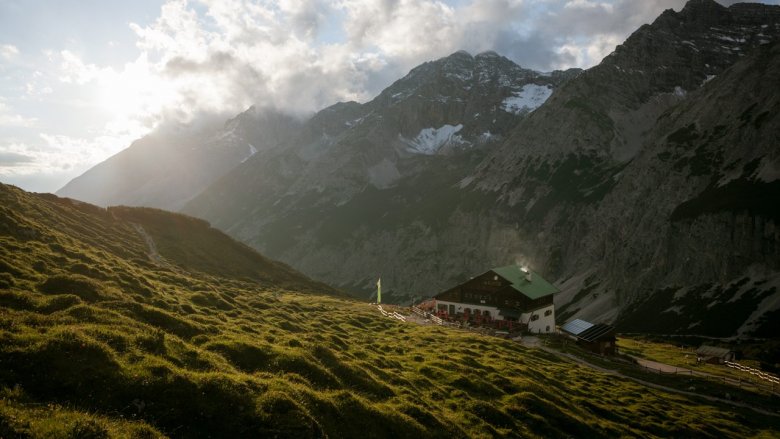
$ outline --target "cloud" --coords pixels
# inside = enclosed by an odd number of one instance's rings
[[[25,117],[14,113],[13,109],[3,102],[3,98],[0,96],[0,127],[31,127],[35,125],[38,119]]]
[[[70,175],[83,172],[96,163],[127,146],[134,138],[130,136],[103,135],[92,138],[82,138],[60,135],[40,134],[35,142],[20,142],[0,143],[0,178],[41,174],[50,175]]]
[[[33,157],[23,154],[12,152],[8,152],[0,151],[0,169],[7,167],[12,167],[28,163],[30,163],[34,160]]]
[[[0,58],[7,59],[5,60],[10,60],[18,55],[19,55],[19,51],[17,47],[13,45],[9,44],[0,44]]]
[[[64,50],[59,53],[61,62],[59,67],[60,69],[60,74],[59,78],[61,82],[83,85],[96,79],[102,74],[112,72],[111,68],[101,69],[97,66],[93,64],[87,64],[82,61],[80,57],[68,50]]]
[[[120,72],[106,71],[63,52],[63,79],[78,83],[102,78],[113,106],[126,106],[123,119],[135,119],[143,125],[156,125],[171,118],[184,122],[202,112],[235,113],[251,105],[271,106],[298,113],[310,113],[338,101],[351,100],[365,101],[420,63],[464,49],[474,52],[497,50],[525,66],[545,70],[572,66],[589,67],[602,59],[635,28],[659,14],[663,8],[682,5],[682,0],[663,0],[639,4],[631,0],[597,1],[585,0],[474,0],[453,5],[441,1],[383,0],[307,0],[260,3],[238,0],[202,0],[194,4],[183,0],[171,0],[163,5],[160,16],[149,25],[130,24],[142,55]],[[340,39],[325,41],[322,37],[328,26],[341,28]],[[114,82],[138,90],[112,93]]]
[[[0,143],[0,182],[18,185],[29,191],[51,192],[62,186],[73,177],[82,173],[104,158],[106,145],[100,142],[113,142],[112,138],[102,137],[94,139],[77,139],[60,136],[42,136],[36,142],[28,143]],[[122,143],[128,139],[117,139]]]
[[[270,106],[297,113],[310,113],[338,101],[351,100],[365,101],[418,64],[464,49],[474,53],[494,49],[524,66],[544,70],[569,67],[590,67],[604,57],[636,27],[655,18],[665,7],[679,7],[683,0],[661,0],[654,2],[636,2],[632,0],[475,0],[454,4],[433,0],[289,0],[259,3],[241,0],[170,0],[162,6],[160,16],[148,25],[131,24],[141,55],[120,69],[93,65],[71,51],[59,51],[60,81],[77,85],[98,84],[101,104],[120,120],[148,131],[167,121],[186,122],[203,113],[235,114],[251,105]]]

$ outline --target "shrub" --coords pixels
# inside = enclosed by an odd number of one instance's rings
[[[55,275],[50,277],[45,281],[38,288],[41,292],[49,294],[73,294],[88,302],[111,299],[113,295],[108,292],[106,287],[94,280],[78,274],[68,274],[66,275]]]
[[[11,292],[0,292],[0,306],[18,310],[31,310],[35,309],[35,304],[29,294],[22,294]]]
[[[48,298],[47,302],[41,307],[40,311],[47,313],[51,313],[67,309],[84,303],[80,297],[72,294],[65,294],[61,295],[58,295]]]
[[[208,292],[204,292],[202,293],[197,293],[192,296],[191,297],[192,302],[198,305],[208,307],[214,307],[221,310],[230,310],[234,308],[231,304],[216,295],[216,294]]]
[[[0,289],[9,289],[14,286],[15,283],[12,275],[8,273],[0,272]]]
[[[279,391],[268,391],[258,399],[258,408],[268,424],[251,433],[260,436],[276,436],[281,433],[286,436],[300,438],[319,438],[325,436],[320,425],[298,404],[285,394]]]
[[[204,329],[200,326],[166,311],[150,306],[138,303],[122,302],[113,302],[107,305],[130,317],[165,331],[183,338],[188,339],[204,332]]]
[[[119,365],[108,347],[89,338],[78,332],[67,330],[48,334],[43,342],[22,350],[10,350],[0,351],[0,360],[8,378],[14,382],[25,383],[25,390],[33,395],[63,401],[93,404],[101,404],[114,397],[113,392],[122,381]],[[84,391],[84,389],[95,389],[94,393]]]
[[[103,425],[92,419],[79,419],[72,425],[68,434],[69,437],[75,439],[103,439],[109,437],[109,432]]]
[[[276,356],[270,346],[266,346],[262,347],[241,342],[233,341],[221,342],[206,344],[205,349],[221,354],[225,358],[238,369],[249,372],[271,369],[271,362]]]

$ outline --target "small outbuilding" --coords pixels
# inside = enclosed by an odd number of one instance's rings
[[[716,347],[708,345],[703,345],[697,349],[697,361],[714,364],[723,364],[727,361],[733,361],[735,358],[735,353],[727,348]]]
[[[614,355],[617,349],[616,346],[615,327],[611,325],[601,323],[595,324],[579,319],[575,319],[563,325],[560,329],[564,334],[577,341],[578,345],[595,353],[606,355]]]

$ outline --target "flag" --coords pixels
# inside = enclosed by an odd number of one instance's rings
[[[377,287],[377,303],[380,304],[381,304],[381,276],[376,283]]]

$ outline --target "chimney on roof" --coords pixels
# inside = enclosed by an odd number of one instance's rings
[[[531,273],[527,266],[523,266],[519,269],[526,275],[524,276],[526,281],[531,282]]]

